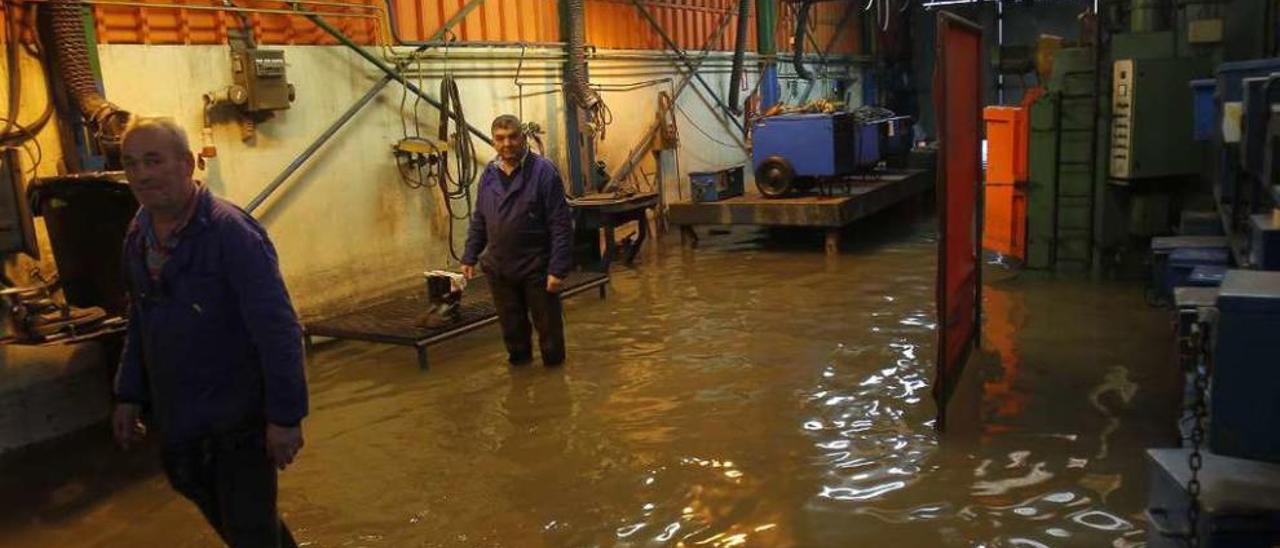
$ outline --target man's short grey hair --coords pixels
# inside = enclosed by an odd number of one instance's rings
[[[190,154],[191,150],[188,135],[184,128],[168,117],[155,117],[133,116],[130,121],[120,142],[125,143],[133,132],[141,130],[152,130],[164,134],[168,141],[172,142],[179,154]]]
[[[503,114],[494,119],[491,126],[491,131],[499,129],[512,130],[519,130],[522,124],[521,120],[517,116],[510,114]]]

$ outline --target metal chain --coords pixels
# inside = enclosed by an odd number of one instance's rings
[[[1192,449],[1188,459],[1191,475],[1186,487],[1186,491],[1190,500],[1187,508],[1188,531],[1187,544],[1192,547],[1201,546],[1198,526],[1201,512],[1200,496],[1201,486],[1199,475],[1203,462],[1201,450],[1205,437],[1204,421],[1207,415],[1206,403],[1208,386],[1208,371],[1212,363],[1211,324],[1203,318],[1193,326],[1192,336],[1201,358],[1195,363],[1194,398],[1191,408],[1194,417],[1194,421],[1191,435]]]

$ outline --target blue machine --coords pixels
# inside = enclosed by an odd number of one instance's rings
[[[852,174],[859,170],[874,167],[880,160],[880,124],[860,124],[851,113],[796,114],[767,117],[757,122],[753,129],[753,164],[756,174],[756,183],[762,195],[769,197],[781,197],[793,188],[811,182],[813,178],[834,177]]]
[[[1249,270],[1233,270],[1228,272],[1219,291],[1217,306],[1220,314],[1216,334],[1210,403],[1210,449],[1219,455],[1276,462],[1280,460],[1280,407],[1280,335],[1280,273]]]
[[[1193,268],[1187,278],[1186,285],[1192,287],[1219,287],[1224,279],[1226,274],[1230,270],[1226,265],[1200,265]]]
[[[1165,285],[1163,289],[1165,297],[1172,295],[1173,288],[1192,285],[1201,287],[1204,283],[1195,283],[1191,281],[1192,274],[1197,268],[1210,267],[1218,267],[1225,270],[1230,261],[1230,254],[1228,248],[1179,248],[1173,250],[1169,255],[1164,279]]]
[[[1256,176],[1262,173],[1264,165],[1264,149],[1271,112],[1270,104],[1267,99],[1270,77],[1252,77],[1243,79],[1242,132],[1241,152],[1239,161],[1245,172]]]
[[[1244,99],[1244,78],[1265,77],[1275,72],[1280,72],[1280,58],[1254,60],[1224,63],[1217,67],[1216,76],[1217,84],[1215,98],[1214,125],[1214,142],[1218,145],[1218,170],[1217,179],[1219,186],[1219,196],[1222,201],[1227,202],[1233,200],[1237,179],[1240,172],[1240,164],[1233,151],[1226,145],[1238,145],[1225,143],[1221,131],[1224,105],[1228,103],[1241,103]]]
[[[1253,268],[1272,271],[1280,270],[1280,224],[1276,220],[1274,215],[1263,214],[1251,215],[1250,256],[1250,262]]]
[[[1153,238],[1151,242],[1152,255],[1152,286],[1160,292],[1160,296],[1166,301],[1171,298],[1174,288],[1188,285],[1188,280],[1191,273],[1197,266],[1225,266],[1229,264],[1230,256],[1228,238],[1221,236],[1170,236]]]
[[[1203,548],[1270,548],[1280,543],[1280,497],[1275,496],[1280,488],[1280,465],[1249,460],[1232,458],[1202,451],[1197,479],[1201,487],[1198,499],[1200,506],[1196,526],[1198,545]],[[1184,548],[1189,545],[1189,508],[1191,501],[1186,488],[1193,474],[1189,467],[1191,448],[1147,449],[1148,471],[1147,548]]]

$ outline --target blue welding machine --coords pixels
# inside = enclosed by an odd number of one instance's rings
[[[841,112],[829,114],[794,114],[774,116],[761,119],[753,128],[753,164],[756,174],[756,183],[762,195],[772,198],[785,195],[795,186],[804,185],[806,179],[847,175],[876,166],[880,159],[881,123],[859,123],[853,114]]]
[[[1214,352],[1210,405],[1210,449],[1219,455],[1276,462],[1280,460],[1280,406],[1280,336],[1280,272],[1245,270],[1232,270],[1227,273],[1220,289],[1217,303],[1219,314]]]

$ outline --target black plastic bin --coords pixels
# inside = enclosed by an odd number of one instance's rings
[[[121,261],[123,237],[138,207],[122,172],[95,172],[81,174],[34,179],[27,190],[33,215],[44,217],[59,275],[68,303],[77,307],[101,307],[113,314],[124,315],[127,307]]]

